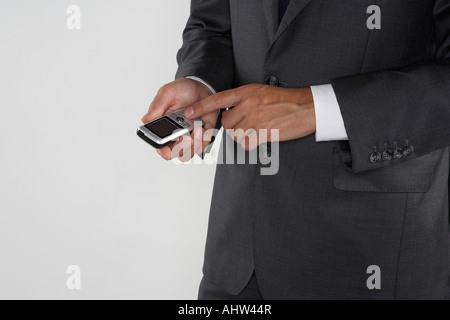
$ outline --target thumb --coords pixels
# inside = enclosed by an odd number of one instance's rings
[[[154,99],[151,104],[147,113],[142,117],[142,121],[143,123],[147,123],[159,118],[163,116],[167,110],[173,106],[172,104],[173,100],[173,96],[160,91]]]

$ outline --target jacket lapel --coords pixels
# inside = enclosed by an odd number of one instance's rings
[[[261,0],[266,21],[266,23],[268,34],[271,42],[273,40],[275,36],[279,26],[278,16],[279,10],[279,1],[277,0]]]
[[[264,13],[266,20],[268,32],[270,39],[272,45],[289,26],[308,4],[312,0],[291,0],[286,12],[280,24],[278,20],[279,6],[279,0],[261,0],[263,7]]]

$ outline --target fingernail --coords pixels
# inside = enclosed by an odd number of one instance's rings
[[[194,114],[194,109],[191,107],[190,107],[186,109],[184,115],[185,113],[185,116],[189,118],[193,116]]]

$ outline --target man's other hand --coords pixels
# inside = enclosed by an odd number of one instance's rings
[[[233,108],[222,113],[222,125],[229,132],[233,132],[233,138],[247,150],[251,150],[264,143],[273,141],[270,135],[271,130],[279,130],[279,141],[285,141],[299,139],[316,132],[316,122],[314,101],[312,92],[310,88],[293,89],[267,86],[267,85],[252,84],[235,89],[222,92],[215,95],[194,103],[186,109],[185,116],[191,119],[209,114],[215,110]],[[263,129],[267,130],[267,134],[259,134]]]

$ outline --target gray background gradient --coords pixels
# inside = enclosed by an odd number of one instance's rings
[[[0,299],[195,299],[200,279],[209,208],[215,167],[205,165],[177,165],[163,161],[154,150],[136,137],[135,130],[159,87],[173,79],[177,67],[175,56],[181,44],[181,34],[189,13],[189,0],[150,1],[146,0],[82,0],[76,1],[54,0],[0,0]],[[71,291],[66,288],[66,267],[78,264],[82,270],[82,291]],[[74,4],[82,8],[82,30],[76,31],[66,29],[67,7]]]

